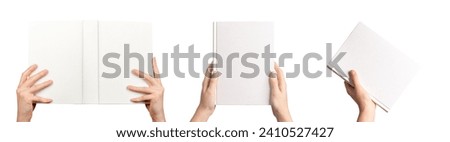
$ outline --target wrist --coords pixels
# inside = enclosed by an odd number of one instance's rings
[[[30,122],[32,115],[32,113],[26,112],[22,112],[18,111],[17,116],[17,120],[15,121],[20,122]]]
[[[278,122],[292,122],[292,119],[290,113],[288,109],[284,109],[280,110],[279,109],[275,109],[273,112]]]
[[[357,122],[374,122],[375,118],[375,111],[373,110],[361,110],[358,116]]]
[[[157,113],[154,114],[150,113],[152,121],[155,122],[166,122],[164,111],[163,109],[161,112]]]
[[[213,107],[208,106],[200,104],[197,108],[196,112],[198,112],[205,115],[209,117],[210,116],[211,116],[214,111],[215,108]]]
[[[164,116],[160,117],[152,117],[152,121],[155,122],[166,122],[166,121]]]
[[[293,122],[291,117],[290,114],[285,114],[287,115],[281,115],[276,117],[278,122]]]
[[[364,103],[358,106],[359,108],[360,113],[371,113],[375,111],[376,107],[375,103],[371,100],[369,100]]]
[[[359,106],[359,115],[357,121],[358,122],[373,122],[375,118],[375,111],[376,107],[375,103],[370,100],[371,101],[367,101],[364,105]]]
[[[375,107],[371,107],[367,106],[366,107],[360,108],[359,113],[363,115],[372,114],[376,113],[375,112]]]
[[[204,122],[208,121],[209,117],[211,116],[214,111],[213,109],[206,107],[199,106],[196,110],[196,111],[192,119],[191,118],[191,122]]]

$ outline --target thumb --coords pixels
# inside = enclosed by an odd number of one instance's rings
[[[52,99],[44,98],[38,96],[34,96],[32,100],[34,101],[32,102],[43,103],[48,103],[52,102]]]
[[[215,88],[217,87],[218,77],[219,75],[220,77],[220,72],[214,71],[211,72],[211,77],[209,81],[209,85],[208,88]]]
[[[351,70],[349,73],[350,79],[350,83],[354,86],[359,86],[360,85],[359,78],[355,70]]]
[[[279,90],[277,75],[276,73],[272,72],[269,74],[269,82],[270,88],[271,90],[275,89]]]

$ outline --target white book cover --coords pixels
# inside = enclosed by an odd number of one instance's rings
[[[384,39],[365,25],[360,22],[354,29],[343,44],[333,59],[334,60],[339,53],[345,52],[345,54],[337,64],[343,71],[339,71],[336,67],[329,63],[327,65],[332,71],[345,80],[349,82],[348,72],[353,69],[357,71],[360,82],[369,94],[373,101],[379,106],[387,112],[389,111],[412,79],[418,71],[418,65],[406,55],[397,49]]]
[[[41,82],[50,79],[55,82],[49,87],[37,94],[43,97],[54,99],[52,103],[71,104],[94,103],[131,103],[130,99],[141,95],[127,90],[127,85],[147,86],[142,79],[131,74],[131,69],[139,69],[139,63],[143,64],[143,68],[145,72],[149,72],[151,65],[151,59],[146,54],[151,53],[152,45],[151,23],[130,22],[84,21],[78,22],[37,22],[32,24],[30,28],[29,43],[29,64],[38,64],[39,68],[36,70],[49,69],[49,74],[39,81]],[[115,77],[102,77],[103,73],[111,74],[117,71],[121,73]],[[125,72],[125,57],[129,58],[129,70]],[[129,56],[125,56],[125,46],[129,49]],[[140,54],[143,58],[131,56],[134,53]],[[124,77],[127,72],[129,77]],[[109,54],[115,54],[110,58]]]
[[[269,103],[270,87],[269,86],[268,77],[265,72],[264,60],[261,56],[261,53],[264,53],[266,46],[270,46],[270,50],[273,51],[273,22],[216,22],[214,25],[214,44],[215,52],[223,58],[223,67],[217,69],[221,74],[218,80],[216,104],[219,105],[268,105]],[[247,58],[247,62],[259,67],[259,73],[256,77],[247,78],[241,76],[241,73],[253,73],[255,69],[247,67],[241,61],[246,53],[254,53],[258,54],[258,58]],[[235,54],[238,53],[240,57],[232,59],[229,64],[227,60],[232,58],[231,54]],[[270,70],[272,70],[273,66],[273,62],[269,60]]]

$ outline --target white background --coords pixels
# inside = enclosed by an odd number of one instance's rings
[[[155,127],[208,128],[216,126],[232,129],[247,129],[258,132],[259,126],[330,126],[335,127],[332,138],[312,139],[257,139],[249,138],[242,141],[304,140],[313,141],[402,141],[410,140],[445,141],[449,139],[447,134],[449,126],[448,103],[449,58],[450,16],[449,4],[445,2],[429,1],[418,2],[414,1],[318,1],[310,2],[288,1],[243,1],[239,0],[217,1],[167,1],[161,2],[139,1],[94,1],[90,0],[64,1],[16,1],[0,1],[0,62],[1,68],[0,139],[4,140],[12,138],[16,141],[34,140],[41,141],[78,141],[82,140],[97,141],[125,140],[116,137],[114,129],[149,129]],[[294,59],[288,61],[283,69],[287,72],[293,71],[293,63],[301,64],[303,56],[310,52],[317,52],[325,57],[325,43],[333,43],[333,53],[337,50],[359,20],[364,23],[420,64],[421,69],[389,114],[377,109],[376,123],[368,124],[356,124],[357,106],[345,92],[343,81],[336,76],[327,79],[324,75],[315,79],[306,78],[302,73],[298,78],[287,78],[289,107],[295,123],[287,124],[277,124],[269,106],[217,106],[209,124],[187,124],[198,105],[202,78],[176,78],[173,72],[173,61],[169,59],[169,77],[162,80],[165,88],[165,111],[168,124],[152,123],[147,111],[143,105],[38,105],[34,113],[32,123],[15,123],[16,115],[16,98],[15,91],[21,74],[28,66],[28,23],[35,21],[64,21],[67,20],[101,20],[124,21],[144,21],[153,23],[153,46],[161,69],[161,53],[171,53],[175,44],[180,44],[181,52],[187,52],[188,45],[195,44],[195,51],[205,54],[211,51],[212,39],[212,21],[273,21],[275,25],[275,50],[278,54],[283,53],[294,53]],[[325,58],[320,61],[311,61],[310,68],[325,71]],[[201,60],[197,59],[195,63],[196,71],[201,72]],[[181,69],[187,73],[187,61],[183,59]],[[132,138],[127,140],[139,141],[152,140],[144,138]],[[208,139],[188,139],[194,141],[211,141]],[[236,141],[231,138],[214,140]]]

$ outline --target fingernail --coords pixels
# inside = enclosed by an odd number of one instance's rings
[[[276,78],[277,77],[276,73],[272,72],[269,74],[270,79],[271,78]]]

